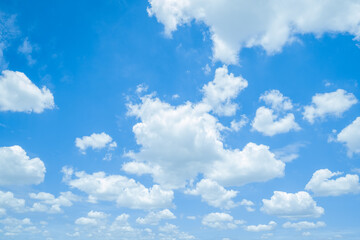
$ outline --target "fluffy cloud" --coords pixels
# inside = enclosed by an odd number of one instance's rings
[[[254,204],[252,201],[245,199],[244,199],[239,203],[241,206],[245,206],[245,207],[248,212],[252,212],[256,210],[253,208]]]
[[[44,192],[43,192],[36,193],[31,193],[29,194],[30,198],[37,200],[39,200],[39,202],[34,203],[32,209],[31,207],[30,211],[40,212],[57,213],[63,212],[62,211],[61,206],[69,207],[73,205],[73,202],[78,200],[78,197],[73,194],[74,193],[68,192],[61,192],[59,197],[57,198],[53,195],[49,193]]]
[[[301,191],[297,193],[288,193],[279,191],[275,191],[273,196],[269,199],[263,199],[263,207],[260,209],[267,214],[272,215],[276,215],[280,217],[290,218],[313,217],[320,217],[324,212],[324,208],[317,206],[316,202],[312,198],[307,192]]]
[[[345,143],[346,146],[348,150],[348,154],[350,157],[355,153],[360,153],[360,117],[357,117],[353,122],[342,130],[337,136],[337,141]]]
[[[263,106],[257,109],[255,118],[252,123],[253,129],[267,136],[271,136],[282,133],[286,133],[292,130],[296,131],[300,130],[299,125],[295,122],[295,118],[293,114],[289,113],[280,118],[284,111],[292,110],[293,106],[291,100],[283,95],[280,91],[276,90],[272,90],[264,93],[259,99],[263,101],[272,108],[268,108]]]
[[[25,201],[26,200],[22,199],[15,198],[12,192],[6,192],[0,191],[0,209],[4,209],[1,211],[6,212],[5,208],[6,209],[10,209],[9,208],[17,212],[23,212],[25,209]]]
[[[12,236],[17,235],[24,233],[28,235],[41,232],[33,224],[29,218],[20,219],[12,218],[14,217],[9,217],[4,219],[0,219],[0,224],[4,225],[3,230],[4,228],[4,235],[8,237],[5,238],[8,238]]]
[[[89,195],[89,201],[94,202],[98,200],[111,201],[115,201],[118,206],[136,209],[142,209],[163,208],[171,205],[173,198],[173,192],[168,190],[163,190],[160,186],[156,185],[150,188],[148,188],[132,179],[128,179],[127,177],[119,175],[112,175],[106,176],[105,172],[99,172],[91,174],[88,174],[84,172],[75,172],[76,179],[67,179],[67,184],[72,187],[81,190]]]
[[[360,188],[359,177],[358,175],[347,174],[347,175],[343,177],[339,177],[335,179],[330,179],[330,178],[344,174],[341,172],[332,172],[327,169],[321,169],[316,171],[313,175],[311,179],[306,186],[305,189],[313,192],[317,196],[337,196],[352,193],[356,193],[360,192]]]
[[[39,158],[35,158],[31,159],[27,155],[24,149],[19,146],[15,145],[10,147],[0,147],[0,185],[15,185],[38,184],[43,182],[46,170],[43,162]]]
[[[321,221],[315,222],[302,221],[295,223],[287,222],[282,225],[284,229],[285,228],[293,228],[299,231],[305,229],[312,229],[316,228],[325,227],[326,225],[325,223]]]
[[[213,45],[213,56],[214,60],[220,60],[226,63],[238,63],[237,54],[244,47],[262,47],[269,54],[281,51],[282,47],[287,44],[293,42],[297,35],[308,34],[313,34],[318,37],[327,32],[334,33],[348,33],[354,35],[356,40],[360,38],[360,17],[358,13],[360,10],[360,3],[356,0],[343,0],[341,6],[334,0],[316,1],[300,1],[292,0],[286,1],[274,0],[266,1],[260,0],[250,1],[232,1],[228,0],[222,1],[211,0],[205,2],[202,0],[149,0],[150,5],[148,12],[150,16],[155,16],[159,22],[165,26],[165,34],[169,36],[180,26],[191,23],[194,20],[206,24],[209,28]]]
[[[211,180],[207,179],[202,179],[201,181],[196,184],[196,188],[194,189],[185,191],[185,193],[193,195],[201,195],[202,201],[206,202],[210,205],[216,207],[228,209],[232,208],[237,206],[238,205],[234,203],[232,199],[236,197],[237,193],[237,191],[231,190],[227,190],[223,187],[217,183]]]
[[[107,147],[111,149],[117,147],[117,142],[113,141],[112,140],[111,136],[110,136],[104,132],[100,133],[101,134],[94,133],[89,136],[84,136],[81,138],[76,138],[75,142],[76,148],[77,146],[84,155],[86,150],[86,149],[90,148],[95,149],[101,149]]]
[[[143,218],[137,218],[136,221],[137,223],[142,224],[158,225],[161,220],[166,219],[175,219],[176,217],[169,209],[165,209],[157,212],[151,212]]]
[[[236,121],[237,120],[232,120],[231,123],[231,130],[235,131],[236,132],[237,132],[247,124],[249,120],[248,119],[246,116],[247,115],[241,115],[241,116],[240,120]]]
[[[195,237],[187,233],[183,232],[180,231],[178,227],[178,226],[171,224],[167,223],[163,226],[159,227],[159,231],[161,232],[159,235],[159,239],[162,240],[170,240],[174,239],[185,240],[195,239]]]
[[[264,94],[260,96],[260,100],[264,101],[267,105],[270,105],[272,109],[277,110],[291,110],[293,107],[291,100],[287,97],[282,94],[279,90],[271,90],[264,93]]]
[[[140,121],[133,128],[137,143],[141,146],[139,152],[130,152],[126,155],[134,160],[123,165],[123,170],[129,173],[138,174],[151,174],[155,182],[167,187],[173,188],[184,187],[187,181],[195,179],[199,173],[203,173],[207,179],[214,180],[223,185],[241,185],[252,182],[261,182],[283,176],[285,164],[275,158],[267,146],[250,143],[245,146],[243,150],[236,149],[232,150],[225,149],[222,141],[221,132],[224,128],[213,115],[208,113],[209,109],[204,103],[196,104],[188,103],[175,107],[149,95],[142,98],[139,104],[130,104],[128,114],[137,117]]]
[[[314,123],[315,119],[319,118],[323,119],[328,116],[332,116],[339,117],[353,105],[357,103],[358,101],[355,96],[351,93],[347,93],[344,89],[339,89],[334,92],[319,94],[319,93],[312,97],[312,104],[304,107],[303,115],[305,119],[311,123]]]
[[[256,112],[256,115],[252,123],[252,125],[253,129],[259,132],[260,132],[266,136],[273,136],[277,134],[284,133],[286,133],[292,130],[296,131],[300,130],[300,129],[299,125],[295,122],[295,118],[293,114],[289,113],[285,116],[283,118],[279,118],[278,114],[274,113],[274,110],[268,108],[262,106],[262,107],[258,108]]]
[[[243,224],[244,222],[240,220],[234,220],[234,218],[230,215],[226,213],[222,213],[216,212],[215,213],[211,213],[203,217],[202,222],[203,225],[213,228],[224,229],[233,229],[237,228],[239,224]]]
[[[204,95],[203,102],[211,107],[213,112],[219,115],[231,116],[236,113],[237,105],[230,100],[234,98],[239,94],[239,92],[248,86],[248,82],[240,76],[236,77],[231,73],[229,74],[226,66],[224,66],[215,70],[215,79],[203,87],[203,91]]]
[[[271,221],[267,224],[251,225],[245,227],[245,230],[248,231],[255,232],[266,231],[270,231],[274,229],[277,225],[277,223],[273,221]]]
[[[31,81],[24,73],[4,70],[0,78],[0,111],[26,112],[30,112],[41,113],[46,109],[53,109],[55,105],[54,102],[54,98],[50,90],[45,87],[40,89],[35,85]]]

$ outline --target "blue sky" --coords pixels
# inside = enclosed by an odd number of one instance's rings
[[[283,4],[279,0],[246,2],[186,0],[114,1],[0,1],[0,173],[0,239],[207,239],[211,240],[266,239],[359,239],[360,147],[359,85],[360,33],[359,0],[333,1],[293,1]]]

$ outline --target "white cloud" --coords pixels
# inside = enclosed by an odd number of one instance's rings
[[[272,109],[280,111],[282,110],[286,111],[287,110],[291,110],[293,107],[291,100],[288,97],[284,96],[283,95],[279,90],[269,90],[271,91],[267,91],[262,95],[260,96],[260,100],[264,101],[267,105],[270,105]]]
[[[249,120],[248,119],[246,116],[247,115],[241,115],[241,116],[240,120],[236,121],[236,120],[231,121],[231,129],[236,132],[237,132],[247,124]]]
[[[317,206],[316,202],[312,198],[307,192],[301,191],[297,193],[289,193],[278,191],[274,191],[274,195],[269,199],[263,199],[263,207],[260,209],[267,214],[272,215],[276,215],[280,217],[291,218],[314,217],[320,217],[324,212],[324,208]]]
[[[304,229],[312,229],[316,228],[325,227],[326,225],[325,223],[321,221],[316,222],[300,221],[302,222],[290,223],[292,222],[287,222],[282,225],[284,229],[285,228],[293,228],[299,231],[303,230]]]
[[[213,112],[219,115],[230,116],[234,115],[238,107],[237,104],[231,102],[239,93],[242,90],[248,86],[247,81],[241,77],[236,77],[231,73],[229,74],[226,66],[220,67],[222,68],[217,68],[215,72],[215,76],[214,80],[210,82],[206,85],[204,85],[203,90],[204,95],[203,102],[211,107]]]
[[[244,199],[239,203],[241,206],[245,206],[247,211],[250,212],[252,212],[256,210],[253,208],[254,204],[252,201],[245,199]]]
[[[137,218],[136,221],[137,223],[142,224],[158,225],[161,220],[166,219],[175,219],[176,217],[169,209],[165,209],[157,212],[151,212],[147,214],[144,218]]]
[[[92,211],[88,212],[88,217],[89,217],[97,219],[104,219],[108,217],[110,215],[103,212],[90,210]]]
[[[277,134],[286,133],[292,130],[295,131],[301,130],[299,126],[295,121],[295,117],[292,113],[284,114],[284,112],[292,109],[293,107],[291,100],[287,97],[282,94],[279,90],[272,90],[264,93],[259,99],[263,101],[272,108],[268,108],[263,106],[258,108],[254,119],[252,123],[253,130],[255,130],[267,136],[273,136]],[[283,118],[279,115],[284,115]]]
[[[238,192],[233,190],[227,190],[216,182],[209,179],[202,179],[201,181],[196,184],[196,188],[191,190],[190,189],[185,191],[186,194],[197,195],[201,195],[202,201],[206,202],[211,206],[228,209],[232,208],[237,206],[237,205],[232,199],[236,197]]]
[[[82,225],[96,225],[98,224],[96,220],[96,219],[84,217],[79,217],[81,218],[76,219],[75,224]]]
[[[45,86],[40,89],[33,83],[31,81],[24,73],[4,70],[0,78],[0,111],[26,112],[31,113],[29,112],[42,113],[46,109],[53,109],[55,106],[54,102],[54,98],[51,92]]]
[[[283,118],[279,118],[278,114],[274,113],[274,110],[261,106],[263,107],[258,108],[256,112],[256,115],[252,123],[252,125],[253,129],[259,132],[260,132],[266,136],[273,136],[277,134],[284,133],[286,133],[292,130],[295,131],[301,130],[300,129],[299,125],[295,122],[295,118],[293,114],[289,113],[285,116]]]
[[[345,144],[348,150],[348,154],[350,157],[355,153],[360,153],[360,117],[357,117],[354,121],[342,130],[337,136],[337,141],[341,142]]]
[[[158,185],[148,188],[132,179],[119,175],[112,175],[106,176],[105,172],[97,172],[92,174],[88,174],[84,172],[75,172],[76,179],[68,179],[67,184],[72,187],[76,188],[88,194],[89,196],[89,201],[94,202],[98,200],[109,201],[115,201],[119,207],[126,207],[136,209],[143,209],[162,208],[170,206],[173,199],[173,192],[169,190],[164,190]]]
[[[0,219],[0,224],[4,225],[3,230],[4,228],[4,235],[8,237],[5,238],[10,238],[7,236],[13,236],[18,235],[22,233],[27,233],[25,234],[29,235],[40,232],[33,224],[29,218],[18,219],[11,217],[9,217],[4,219]]]
[[[251,225],[245,227],[245,230],[248,231],[255,232],[266,231],[270,231],[274,229],[277,225],[277,223],[273,221],[271,221],[267,224]]]
[[[32,55],[31,55],[34,49],[32,45],[28,39],[28,37],[26,37],[23,42],[22,45],[19,46],[18,51],[23,54],[26,58],[28,62],[29,65],[32,65],[36,63],[36,60],[33,59]]]
[[[75,142],[76,148],[77,146],[84,155],[86,150],[86,149],[90,148],[95,149],[101,149],[107,147],[110,149],[116,148],[117,146],[116,142],[112,140],[111,136],[110,136],[104,132],[98,134],[94,133],[89,136],[84,136],[81,138],[76,138]]]
[[[149,95],[142,98],[141,104],[129,105],[129,115],[137,117],[140,121],[133,128],[137,143],[141,146],[139,152],[130,152],[126,155],[135,161],[123,164],[123,170],[129,173],[138,174],[151,174],[155,182],[167,187],[174,188],[184,187],[187,181],[194,180],[200,172],[207,178],[216,181],[222,185],[242,185],[252,182],[261,182],[283,176],[285,164],[275,158],[267,146],[250,143],[245,146],[243,150],[236,149],[232,150],[225,149],[222,141],[221,132],[224,128],[213,115],[208,114],[209,109],[204,103],[194,104],[189,102],[175,107]]]
[[[304,107],[304,111],[303,114],[304,118],[312,124],[317,118],[324,119],[328,116],[332,116],[339,117],[353,105],[357,103],[358,101],[355,96],[351,93],[347,93],[344,89],[339,89],[334,92],[326,93],[321,94],[319,93],[312,97],[312,104]]]
[[[0,185],[17,185],[38,184],[43,182],[46,170],[43,162],[39,158],[35,158],[31,159],[26,153],[24,149],[19,146],[15,145],[10,147],[0,147]]]
[[[357,175],[348,174],[343,177],[339,177],[335,179],[330,178],[344,174],[341,172],[332,172],[327,169],[320,169],[315,172],[312,177],[310,181],[306,185],[305,189],[313,192],[317,196],[337,196],[345,194],[354,193],[359,193],[360,189],[359,176]]]
[[[0,208],[4,210],[1,212],[6,212],[5,210],[10,208],[11,209],[17,212],[23,212],[25,209],[25,201],[26,200],[22,199],[15,198],[13,193],[11,192],[6,192],[0,191]]]
[[[298,35],[309,34],[313,34],[318,37],[325,33],[348,33],[354,35],[356,40],[360,38],[360,17],[358,13],[360,10],[360,3],[356,0],[344,0],[340,6],[336,0],[312,1],[302,1],[292,0],[284,1],[276,0],[264,1],[260,0],[250,1],[233,1],[227,0],[223,1],[211,0],[205,2],[201,0],[149,0],[150,6],[148,10],[149,15],[157,17],[157,21],[163,24],[165,28],[165,34],[168,36],[180,26],[191,23],[194,21],[206,24],[209,28],[213,44],[213,56],[214,60],[220,60],[226,63],[238,63],[237,55],[240,50],[245,47],[262,47],[269,54],[275,53],[281,51],[283,46],[294,41]]]
[[[30,198],[35,199],[40,201],[35,203],[34,203],[32,209],[31,207],[30,211],[46,212],[51,213],[58,213],[62,212],[61,206],[69,207],[72,206],[74,201],[78,201],[79,200],[77,196],[76,196],[72,193],[68,191],[69,192],[61,192],[59,197],[57,198],[53,195],[49,193],[43,192],[35,193],[31,193],[29,194]]]
[[[239,224],[243,224],[244,222],[245,221],[238,220],[234,220],[234,218],[230,215],[226,213],[222,213],[216,212],[215,213],[211,213],[203,217],[202,222],[203,225],[206,226],[213,228],[224,229],[233,229],[237,228]]]
[[[187,233],[179,231],[179,230],[178,226],[171,224],[167,223],[163,226],[160,226],[159,229],[160,232],[159,237],[160,240],[174,240],[172,239],[186,240],[195,239],[195,237]]]
[[[299,157],[299,152],[300,148],[304,147],[307,144],[301,143],[293,143],[295,144],[291,144],[287,145],[284,147],[277,149],[274,150],[274,155],[275,153],[276,158],[286,163],[289,162],[290,162]]]

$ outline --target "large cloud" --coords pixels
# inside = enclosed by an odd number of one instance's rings
[[[67,184],[72,187],[81,190],[89,195],[89,201],[94,202],[99,200],[116,202],[118,206],[136,209],[145,209],[162,208],[170,206],[173,199],[173,192],[168,190],[163,190],[159,185],[155,185],[151,188],[147,188],[140,183],[121,175],[112,175],[106,176],[105,172],[99,172],[91,174],[88,174],[84,172],[75,172],[76,179],[67,178]]]
[[[50,90],[45,87],[40,89],[35,85],[31,81],[24,73],[5,70],[0,77],[0,111],[26,112],[30,112],[41,113],[46,109],[53,109],[55,105],[54,104],[54,98]]]
[[[43,182],[46,170],[43,162],[39,158],[35,158],[31,159],[27,155],[24,149],[19,146],[15,145],[10,147],[0,147],[0,185],[17,185],[38,184]]]
[[[359,193],[360,189],[359,176],[354,174],[348,174],[345,176],[334,179],[330,178],[340,175],[344,173],[338,172],[332,172],[327,169],[320,169],[315,172],[312,177],[310,181],[306,185],[305,189],[313,192],[317,196],[337,196],[345,194],[354,193]]]
[[[220,132],[224,128],[215,117],[208,113],[209,109],[203,103],[197,104],[187,103],[176,107],[151,96],[144,96],[140,104],[129,105],[129,115],[135,116],[141,120],[133,128],[137,143],[141,146],[140,151],[127,153],[135,161],[124,164],[123,169],[130,173],[143,174],[148,173],[152,175],[155,182],[171,188],[183,187],[187,180],[193,180],[199,173],[203,173],[208,178],[214,180],[223,185],[241,185],[252,182],[260,182],[283,176],[285,164],[275,158],[267,146],[250,143],[245,146],[243,150],[237,149],[225,149]]]
[[[279,191],[275,191],[273,196],[269,199],[263,199],[263,206],[260,210],[270,215],[276,215],[281,217],[290,218],[313,217],[320,217],[324,212],[324,208],[317,206],[316,202],[312,198],[307,192],[301,191],[297,193],[288,193]]]
[[[209,27],[213,44],[213,59],[228,63],[238,63],[237,54],[244,47],[255,47],[259,46],[266,50],[269,54],[280,51],[284,45],[291,43],[295,39],[297,35],[306,34],[313,34],[316,36],[320,36],[325,33],[349,33],[359,40],[360,36],[360,2],[356,0],[347,0],[341,1],[341,4],[336,0],[313,1],[307,0],[300,1],[296,0],[290,0],[286,1],[278,0],[258,0],[248,1],[244,0],[236,1],[226,0],[222,1],[212,0],[149,0],[150,5],[148,12],[150,16],[155,16],[165,27],[165,34],[169,36],[179,26],[190,23],[194,20],[205,24]]]
[[[344,89],[339,89],[334,92],[326,93],[321,94],[319,93],[312,97],[312,104],[304,107],[303,115],[305,119],[311,123],[314,123],[315,119],[319,118],[323,119],[328,116],[334,116],[339,117],[352,106],[358,102],[357,98],[351,93],[347,93]]]
[[[348,150],[348,155],[351,156],[355,153],[360,153],[360,117],[357,117],[354,121],[342,130],[337,136],[337,141],[345,143],[346,146]]]

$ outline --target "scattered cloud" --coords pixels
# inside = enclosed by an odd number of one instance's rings
[[[42,113],[46,109],[53,109],[55,106],[54,102],[54,98],[52,94],[49,89],[44,86],[40,89],[22,72],[16,72],[8,70],[4,70],[0,76],[0,111],[24,112],[31,113],[29,112]]]
[[[280,217],[289,218],[318,217],[324,214],[324,208],[317,206],[316,202],[312,198],[307,192],[301,191],[297,193],[289,193],[278,191],[274,191],[274,195],[269,199],[263,199],[263,207],[260,209],[265,213],[271,215],[275,215]]]
[[[346,111],[352,106],[358,102],[357,98],[351,93],[347,93],[344,89],[339,89],[334,92],[326,93],[319,93],[312,97],[312,104],[304,107],[303,117],[312,124],[314,123],[316,119],[321,118],[319,119],[324,119],[329,116],[341,117],[342,114]]]
[[[274,110],[280,111],[284,111],[291,110],[293,107],[291,100],[287,97],[282,94],[279,90],[269,90],[271,91],[266,91],[265,93],[261,95],[259,99],[263,101],[268,105]]]
[[[57,198],[53,195],[49,193],[44,192],[34,193],[30,193],[29,195],[31,199],[39,200],[39,202],[34,203],[30,211],[38,212],[57,213],[61,213],[62,211],[61,207],[68,207],[72,206],[74,201],[78,201],[79,199],[77,196],[72,193],[68,191],[69,192],[61,192],[59,197]]]
[[[17,212],[24,212],[25,210],[25,201],[26,200],[22,199],[15,198],[13,193],[11,192],[6,192],[0,191],[0,209],[2,209],[2,213],[6,213],[6,209],[10,209]]]
[[[22,45],[19,46],[18,51],[19,52],[25,56],[27,60],[29,65],[32,65],[36,63],[36,60],[33,59],[32,55],[31,55],[34,49],[34,47],[30,42],[28,38],[29,37],[26,37],[23,42]]]
[[[306,190],[311,191],[317,196],[337,196],[345,194],[354,193],[359,193],[360,189],[359,176],[355,174],[347,174],[343,177],[339,177],[335,179],[330,178],[344,174],[341,172],[332,172],[327,169],[321,169],[316,171],[313,175],[311,179],[307,184],[305,188]]]
[[[231,121],[231,130],[235,131],[236,132],[240,131],[249,121],[247,117],[245,116],[247,115],[241,115],[240,120],[236,121],[236,120]]]
[[[9,147],[0,147],[0,185],[21,185],[38,184],[44,181],[45,174],[46,170],[43,162],[39,158],[35,158],[31,159],[27,154],[24,149],[17,145]]]

